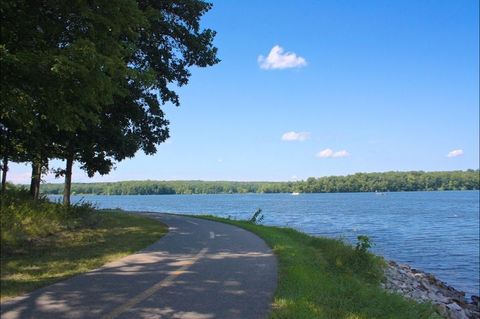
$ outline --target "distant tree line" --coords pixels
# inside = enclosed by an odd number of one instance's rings
[[[72,183],[72,192],[79,194],[114,195],[146,195],[169,194],[218,194],[241,193],[289,193],[293,192],[310,193],[363,192],[429,191],[440,190],[478,190],[480,183],[480,170],[468,170],[466,171],[429,172],[418,171],[406,172],[360,173],[352,175],[315,178],[311,177],[306,180],[294,182],[249,182],[215,181],[131,181],[108,183]],[[56,184],[46,184],[41,188],[45,194],[62,194],[62,185]]]
[[[75,161],[90,176],[109,173],[116,162],[133,157],[139,150],[148,155],[156,153],[158,145],[169,137],[168,121],[161,108],[165,103],[180,106],[179,96],[173,89],[187,84],[191,75],[190,68],[211,66],[219,62],[213,42],[215,31],[201,27],[200,19],[213,5],[200,0],[163,0],[33,1],[3,0],[0,5],[1,34],[0,43],[0,166],[2,173],[1,193],[6,191],[7,172],[10,162],[28,162],[32,167],[30,191],[32,199],[38,199],[42,176],[53,168],[48,166],[51,159],[64,160],[64,167],[54,169],[55,175],[65,177],[63,190],[65,206],[69,206],[72,180],[72,167]]]
[[[452,190],[479,190],[479,170],[468,170],[466,171],[426,172],[421,171],[401,172],[369,173],[359,173],[347,176],[337,176],[318,178],[309,178],[305,181],[298,182],[297,191],[308,193],[335,192],[360,192],[415,191]]]

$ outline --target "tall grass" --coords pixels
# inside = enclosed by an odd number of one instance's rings
[[[52,203],[44,196],[35,201],[30,198],[30,194],[26,190],[14,188],[9,188],[6,193],[2,195],[0,206],[1,247],[2,255],[9,254],[21,251],[26,247],[47,237],[66,230],[71,230],[83,227],[92,226],[98,222],[98,214],[94,214],[94,207],[88,203],[84,203],[67,207],[57,203]]]

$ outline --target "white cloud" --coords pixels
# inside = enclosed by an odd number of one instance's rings
[[[341,158],[350,156],[350,154],[345,150],[338,151],[334,152],[332,149],[327,148],[317,153],[316,156],[320,158]]]
[[[333,154],[332,157],[337,158],[347,157],[351,155],[345,150],[340,150],[342,151],[338,151]]]
[[[310,138],[310,133],[308,132],[299,132],[289,131],[291,132],[287,132],[282,135],[282,141],[304,141]]]
[[[322,158],[327,158],[332,157],[333,153],[334,153],[332,149],[326,148],[328,149],[325,149],[316,154],[317,157]]]
[[[464,152],[462,149],[456,149],[458,150],[453,150],[447,154],[447,157],[451,158],[461,156],[465,153]]]
[[[302,57],[298,56],[292,52],[284,52],[284,49],[278,45],[275,45],[271,50],[267,57],[260,55],[258,57],[258,61],[260,68],[268,70],[271,69],[276,69],[297,68],[306,66],[307,64],[306,60]]]

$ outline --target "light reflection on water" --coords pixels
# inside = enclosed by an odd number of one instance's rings
[[[372,193],[307,194],[296,196],[288,194],[152,195],[108,196],[72,196],[72,202],[84,200],[94,203],[100,208],[120,208],[131,211],[146,211],[197,214],[209,214],[240,219],[245,219],[251,216],[257,208],[262,208],[265,217],[264,223],[270,225],[289,226],[310,234],[334,237],[342,237],[353,244],[359,234],[370,236],[375,244],[373,251],[401,263],[409,263],[414,267],[434,274],[440,279],[468,294],[479,294],[479,191],[463,191],[461,192],[410,192],[388,193],[383,197]]]

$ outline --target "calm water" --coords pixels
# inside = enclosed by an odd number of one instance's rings
[[[383,196],[371,193],[305,194],[295,196],[285,194],[190,195],[108,196],[73,196],[73,201],[86,200],[94,203],[100,208],[119,208],[132,211],[149,211],[197,214],[208,214],[243,219],[250,217],[257,208],[262,208],[265,217],[264,224],[289,226],[310,234],[344,238],[351,243],[356,242],[356,235],[363,234],[370,236],[376,245],[373,250],[389,259],[409,264],[416,268],[435,274],[438,278],[459,289],[471,294],[479,295],[479,191],[464,191],[462,192],[415,192],[389,193]]]

